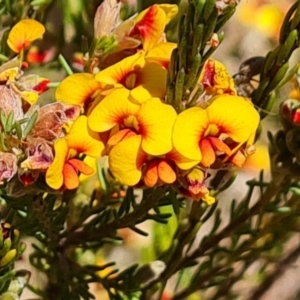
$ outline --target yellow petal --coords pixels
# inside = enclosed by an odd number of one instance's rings
[[[94,169],[82,161],[78,159],[69,159],[65,164],[63,168],[63,170],[64,186],[68,189],[74,189],[78,187],[80,182],[78,177],[79,173],[81,173],[85,175],[92,175],[94,171]]]
[[[134,55],[130,56],[111,66],[101,71],[95,75],[95,79],[99,82],[104,85],[114,85],[118,83],[120,83],[124,86],[126,87],[126,76],[127,76],[133,72],[137,72],[138,71],[143,67],[145,63],[144,54],[143,52],[139,52]]]
[[[131,136],[136,135],[136,133],[130,129],[123,129],[119,131],[111,136],[107,142],[107,147],[112,147],[116,145],[118,143],[125,139],[130,137]]]
[[[122,141],[113,147],[109,155],[109,163],[110,169],[113,174],[116,178],[119,181],[123,184],[131,186],[136,185],[140,181],[142,174],[142,165],[146,160],[147,156],[141,148],[141,141],[142,137],[140,135],[136,135]]]
[[[187,170],[190,169],[199,163],[199,161],[197,161],[189,159],[182,155],[177,151],[173,148],[172,151],[166,154],[166,158],[171,161],[175,162],[178,167],[183,170]]]
[[[135,18],[136,24],[129,36],[135,37],[139,37],[142,41],[143,49],[147,51],[154,47],[159,41],[164,31],[167,21],[167,17],[165,11],[157,5],[152,5],[147,9],[143,11]]]
[[[173,43],[160,43],[155,47],[148,51],[145,57],[147,62],[154,62],[158,63],[167,69],[168,68],[172,52],[177,46],[177,44]]]
[[[180,113],[176,119],[173,131],[173,143],[174,147],[181,155],[185,157],[189,160],[195,163],[189,162],[181,164],[180,163],[180,168],[184,169],[188,169],[192,164],[196,164],[200,162],[202,157],[201,152],[199,146],[199,142],[205,130],[208,125],[208,118],[205,110],[199,107],[194,107],[186,110]],[[176,162],[178,166],[179,164]]]
[[[143,176],[143,180],[146,186],[149,187],[154,187],[158,181],[158,165],[156,160],[152,161],[150,161],[147,165],[146,171],[145,172]]]
[[[84,163],[92,169],[93,169],[93,173],[88,175],[81,173],[79,177],[80,182],[82,182],[88,179],[92,176],[95,175],[96,171],[97,159],[93,157],[89,156],[86,156],[83,161]]]
[[[28,91],[26,90],[22,91],[14,84],[11,85],[15,92],[25,101],[31,105],[33,105],[37,101],[39,97],[38,92],[32,91]]]
[[[263,5],[258,9],[256,11],[253,19],[255,23],[255,27],[262,33],[266,36],[276,38],[278,35],[280,31],[280,24],[282,24],[284,18],[284,14],[278,6],[276,7],[271,1],[270,4]]]
[[[131,101],[136,104],[140,104],[139,105],[151,98],[151,94],[150,94],[149,90],[148,90],[141,85],[137,87],[130,91],[130,95],[129,97],[130,101]]]
[[[119,124],[123,124],[124,118],[135,115],[139,109],[139,105],[135,104],[128,100],[129,95],[129,91],[123,88],[121,89],[117,89],[115,90],[107,96],[93,109],[88,117],[88,124],[90,128],[94,131],[99,132],[103,132],[108,130]]]
[[[7,42],[9,47],[15,52],[18,53],[25,49],[26,48],[35,40],[39,38],[41,38],[45,31],[45,29],[43,25],[37,21],[32,19],[25,19],[20,21],[15,25],[14,25],[9,34]]]
[[[210,123],[217,125],[221,130],[224,133],[228,134],[234,141],[238,143],[242,143],[248,140],[255,132],[258,126],[260,118],[258,113],[251,102],[244,98],[236,96],[226,95],[215,97],[211,105],[207,109],[208,118]]]
[[[48,169],[46,173],[46,182],[51,188],[55,189],[59,189],[63,184],[63,168],[68,155],[68,146],[67,141],[63,138],[64,139],[59,139],[55,141],[54,145],[55,153],[54,159],[52,163]]]
[[[157,168],[159,177],[159,179],[163,182],[167,184],[172,184],[176,179],[176,174],[172,168],[166,161],[162,160],[163,161],[160,161]]]
[[[243,164],[243,169],[247,171],[259,171],[262,169],[266,170],[264,171],[269,171],[270,169],[270,157],[268,149],[269,148],[265,145],[259,143],[254,145],[256,149],[255,153],[247,157],[244,166]]]
[[[63,168],[63,172],[64,184],[65,187],[70,190],[74,189],[78,187],[80,182],[79,179],[76,169],[70,164],[66,163]]]
[[[151,63],[147,63],[138,74],[138,81],[140,84],[139,86],[131,90],[130,96],[134,99],[134,102],[138,103],[142,103],[152,97],[157,97],[163,99],[165,96],[166,90],[167,70],[159,64],[153,62]]]
[[[88,127],[87,122],[87,117],[82,115],[77,119],[72,126],[70,131],[66,137],[69,148],[76,149],[78,153],[82,153],[96,158],[101,157],[101,154],[104,149],[104,144],[100,140],[96,138],[96,134],[91,131]]]
[[[140,109],[138,113],[139,124],[141,124],[141,128],[140,131],[143,137],[142,142],[142,149],[147,153],[151,155],[162,155],[172,150],[172,129],[177,115],[175,109],[170,105],[162,103],[160,99],[156,98],[152,98],[142,104]]]
[[[73,74],[64,79],[57,88],[55,93],[55,97],[57,101],[62,101],[65,103],[83,106],[95,93],[95,92],[101,88],[101,86],[99,82],[95,80],[93,75],[88,73],[79,73],[77,74]]]
[[[164,10],[164,11],[166,15],[166,24],[168,24],[171,19],[175,17],[174,16],[178,13],[178,6],[173,4],[160,4],[159,7]]]
[[[205,167],[209,167],[215,162],[216,156],[216,155],[211,143],[210,143],[208,139],[202,139],[199,144],[202,154],[201,164]]]

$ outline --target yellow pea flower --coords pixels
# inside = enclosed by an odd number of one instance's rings
[[[81,160],[76,157],[81,154],[85,154],[94,157],[101,157],[104,146],[102,142],[97,139],[95,134],[91,132],[87,125],[87,116],[80,116],[74,123],[69,133],[65,138],[57,139],[54,144],[55,155],[52,163],[46,173],[46,181],[49,186],[54,189],[59,189],[62,187],[69,189],[73,189],[79,187],[79,180],[78,176],[79,172],[85,175],[90,175],[95,171]]]
[[[205,64],[201,73],[199,80],[199,82],[203,84],[204,90],[207,95],[212,95],[214,96],[223,94],[227,94],[236,95],[236,91],[234,85],[234,80],[228,72],[225,66],[220,62],[216,60],[212,59],[208,59]]]
[[[166,90],[167,69],[160,64],[151,61],[147,62],[145,59],[145,52],[140,52],[128,57],[96,74],[95,78],[105,89],[113,87],[115,88],[124,87],[130,91],[130,100],[136,103],[141,103],[152,97],[164,98]]]
[[[118,180],[124,184],[131,185],[137,184],[141,178],[142,166],[154,156],[160,156],[164,155],[172,150],[172,130],[174,122],[176,118],[176,112],[172,106],[165,104],[158,98],[152,98],[139,105],[128,100],[129,92],[127,89],[121,88],[115,90],[107,96],[93,109],[88,117],[88,122],[89,126],[93,131],[100,132],[113,131],[119,129],[108,140],[107,145],[110,149],[109,154],[110,169]],[[162,174],[159,179],[166,178]],[[159,173],[163,174],[163,170]],[[163,180],[168,181],[169,179]]]
[[[29,46],[31,43],[37,39],[41,38],[45,31],[45,29],[43,25],[37,21],[32,19],[23,19],[13,26],[8,36],[7,44],[14,52],[19,53]]]
[[[214,197],[210,195],[209,191],[205,183],[205,179],[207,178],[207,175],[204,170],[199,169],[201,168],[195,167],[188,171],[188,173],[183,176],[179,176],[178,181],[179,185],[177,187],[178,191],[182,194],[193,199],[193,200],[197,201],[201,200],[205,202],[209,205],[213,204],[215,202],[215,198]]]
[[[251,102],[244,98],[238,96],[222,95],[214,98],[212,104],[205,109],[198,107],[194,107],[186,110],[179,114],[176,120],[173,131],[173,140],[174,148],[183,156],[187,158],[187,161],[182,161],[176,162],[179,168],[187,170],[200,163],[204,167],[209,167],[215,163],[218,157],[223,161],[228,161],[232,155],[236,153],[243,144],[248,144],[253,142],[254,136],[259,123],[259,115],[253,106]]]
[[[170,151],[172,148],[171,134],[173,125],[177,115],[175,110],[172,106],[165,104],[158,98],[152,98],[148,100],[140,105],[128,101],[129,91],[123,88],[121,89],[117,89],[107,96],[93,109],[88,117],[88,123],[90,128],[96,132],[104,132],[112,129],[118,125],[121,130],[129,129],[135,133],[142,136],[142,149],[150,155],[162,155]]]

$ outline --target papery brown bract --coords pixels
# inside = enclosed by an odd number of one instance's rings
[[[38,118],[29,136],[31,138],[42,138],[46,140],[51,141],[57,138],[65,136],[64,126],[68,127],[70,123],[77,119],[80,113],[80,107],[73,105],[67,105],[60,102],[51,103],[42,107],[42,108],[38,110]]]
[[[100,38],[104,36],[110,36],[112,32],[116,27],[119,21],[119,17],[121,5],[121,2],[116,0],[105,0],[97,9],[94,20],[94,37],[96,38]]]
[[[1,94],[0,101],[0,109],[5,112],[6,117],[7,116],[11,113],[13,112],[14,116],[14,121],[17,121],[23,119],[24,115],[22,107],[22,101],[19,95],[18,94],[14,92],[14,90],[9,87],[5,85],[0,85],[0,96]]]
[[[6,152],[0,152],[0,184],[2,184],[11,179],[17,172],[17,158],[15,154]]]

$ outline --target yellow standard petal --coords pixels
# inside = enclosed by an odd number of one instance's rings
[[[153,99],[148,100],[142,104],[137,116],[140,126],[140,132],[143,136],[142,143],[142,149],[147,153],[151,155],[162,155],[172,150],[172,129],[177,115],[175,109],[170,105],[162,103],[160,99],[156,98],[151,98]]]
[[[114,146],[111,151],[109,155],[109,163],[110,169],[114,176],[119,181],[123,184],[131,186],[136,185],[140,181],[142,174],[142,168],[143,164],[146,160],[147,156],[144,152],[141,147],[141,141],[142,137],[140,135],[136,135],[126,139]]]
[[[57,101],[62,101],[65,103],[83,106],[95,93],[95,92],[101,88],[101,84],[95,80],[94,75],[87,73],[79,73],[77,74],[73,74],[64,79],[57,88],[55,93],[55,97]]]
[[[220,131],[229,135],[234,141],[238,143],[242,143],[248,140],[255,132],[258,126],[260,119],[259,115],[253,105],[248,99],[237,96],[226,95],[222,95],[214,98],[212,103],[207,109],[207,113],[210,124],[214,124],[218,127]]]
[[[82,115],[76,120],[72,126],[70,131],[66,137],[66,140],[68,144],[69,148],[76,149],[78,153],[83,153],[92,157],[97,158],[101,157],[102,152],[104,149],[104,144],[100,140],[96,138],[96,134],[91,131],[88,127],[87,122],[87,117]]]
[[[14,52],[18,53],[25,49],[26,48],[34,41],[39,38],[41,38],[45,31],[45,29],[43,25],[37,21],[32,19],[24,19],[19,22],[15,25],[13,27],[10,32],[8,36],[7,44]]]
[[[139,105],[135,104],[128,100],[129,95],[129,91],[123,88],[121,89],[117,89],[115,90],[107,96],[93,109],[88,117],[88,124],[91,129],[96,132],[103,132],[112,129],[116,125],[123,124],[125,118],[136,115],[136,114],[140,107]]]
[[[64,138],[55,141],[54,146],[55,152],[55,156],[53,161],[46,173],[46,182],[51,188],[55,189],[59,189],[63,184],[64,179],[63,176],[63,168],[68,155],[68,150],[69,150],[67,142]]]
[[[173,132],[173,144],[176,151],[190,161],[188,161],[180,163],[176,162],[179,167],[183,169],[189,169],[192,165],[196,165],[201,161],[202,155],[200,150],[199,145],[200,140],[203,135],[205,130],[208,125],[208,119],[207,114],[205,110],[199,107],[194,107],[186,110],[182,112],[178,115],[174,125]]]

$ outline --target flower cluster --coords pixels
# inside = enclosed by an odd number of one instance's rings
[[[180,111],[167,101],[166,91],[168,72],[172,52],[178,45],[168,42],[164,33],[165,27],[177,12],[177,6],[164,4],[152,6],[131,19],[121,22],[119,18],[120,2],[111,8],[108,0],[104,2],[97,11],[95,22],[95,30],[94,55],[90,57],[85,56],[85,73],[72,74],[62,81],[56,90],[55,95],[57,102],[38,108],[28,110],[29,119],[36,111],[37,118],[27,135],[20,141],[17,148],[22,150],[18,158],[4,159],[13,166],[6,166],[10,173],[1,172],[1,181],[9,181],[17,172],[22,173],[37,171],[44,176],[48,186],[53,189],[73,189],[79,186],[79,174],[89,175],[95,171],[83,161],[86,156],[96,158],[107,156],[111,172],[120,183],[125,185],[151,188],[161,184],[172,184],[176,190],[196,200],[202,200],[212,204],[214,200],[207,186],[206,180],[213,169],[241,167],[249,154],[253,153],[255,135],[259,122],[259,115],[250,101],[236,95],[233,80],[222,63],[211,59],[206,60],[197,85],[202,87],[202,93],[192,107],[187,107]],[[6,70],[0,73],[2,79],[0,88],[9,89],[10,99],[20,99],[17,105],[13,105],[15,110],[12,116],[18,121],[25,117],[21,99],[25,99],[31,106],[35,101],[27,101],[21,93],[32,93],[38,84],[24,87],[20,78]],[[13,28],[8,43],[13,51],[20,52],[34,39],[23,34],[22,41],[14,37],[17,29]],[[12,148],[4,154],[13,153]],[[105,21],[106,27],[99,26]],[[7,120],[10,114],[1,107],[6,112]]]

